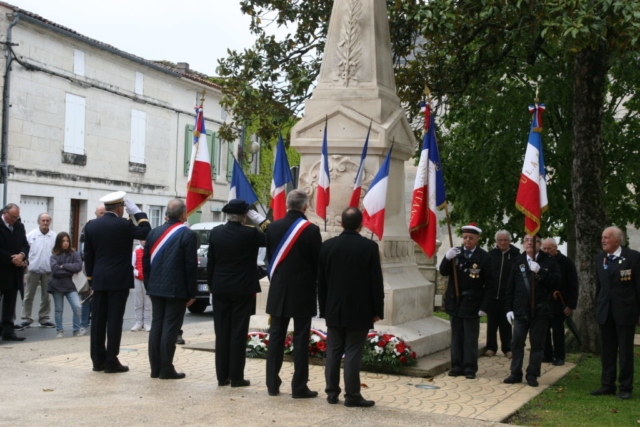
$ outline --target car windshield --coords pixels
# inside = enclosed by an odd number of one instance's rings
[[[196,233],[197,237],[197,241],[199,242],[199,245],[208,245],[209,239],[209,235],[211,230],[192,230]]]

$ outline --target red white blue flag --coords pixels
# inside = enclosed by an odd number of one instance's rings
[[[421,247],[428,257],[433,257],[436,251],[436,239],[437,229],[436,210],[444,205],[446,201],[444,182],[436,138],[434,115],[430,111],[430,104],[420,103],[425,115],[425,131],[422,148],[414,185],[409,227],[411,238]]]
[[[326,219],[326,209],[330,202],[330,180],[328,160],[327,135],[327,124],[325,123],[324,135],[321,158],[316,201],[316,214],[321,218]]]
[[[349,204],[349,207],[353,207],[358,208],[360,203],[361,191],[362,187],[362,183],[364,175],[364,166],[367,153],[369,136],[370,134],[371,126],[370,126],[367,134],[361,156],[361,160],[355,180],[353,190]]]
[[[234,162],[228,200],[241,199],[250,205],[258,201],[258,198],[236,159],[234,157]]]
[[[540,230],[541,220],[542,213],[546,211],[548,207],[548,203],[546,185],[546,176],[541,135],[542,127],[542,114],[545,109],[545,104],[536,104],[528,108],[533,116],[523,167],[516,200],[516,206],[525,216],[525,230],[527,234],[534,235]]]
[[[384,233],[384,222],[386,201],[390,167],[391,156],[393,147],[392,146],[380,169],[376,175],[368,191],[363,200],[363,225],[373,232],[381,240]]]
[[[203,112],[203,106],[201,102],[201,106],[195,108],[196,112],[196,116],[195,127],[193,133],[193,143],[190,162],[187,186],[187,195],[186,200],[187,214],[190,215],[197,211],[213,194],[213,183],[211,173],[211,168],[209,151],[206,138],[205,122]]]
[[[278,220],[284,217],[286,213],[286,183],[293,181],[291,173],[282,136],[280,134],[276,149],[273,176],[271,187],[271,197],[272,195],[271,207],[273,211],[273,219]]]

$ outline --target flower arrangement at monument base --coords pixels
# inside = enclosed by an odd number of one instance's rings
[[[411,367],[417,364],[416,355],[409,345],[396,336],[372,331],[367,336],[363,353],[363,369],[374,371],[388,371],[395,372],[404,367]],[[265,358],[269,341],[269,336],[268,332],[255,331],[248,334],[246,352],[248,358]],[[311,329],[309,335],[308,350],[310,358],[319,359],[326,359],[327,341],[327,334],[319,329]],[[284,354],[290,356],[294,353],[293,333],[287,333],[284,344]]]

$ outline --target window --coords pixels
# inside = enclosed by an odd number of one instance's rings
[[[81,76],[85,76],[85,54],[82,50],[74,49],[74,74]]]
[[[227,118],[228,114],[227,110],[223,107],[221,107],[221,118],[224,122]]]
[[[209,130],[206,131],[206,139],[210,157],[210,161],[212,173],[212,180],[217,177],[219,169],[219,143],[216,143],[216,133]],[[194,125],[187,125],[185,129],[185,142],[184,165],[184,174],[188,176],[192,152],[193,142],[193,135]]]
[[[72,94],[66,94],[65,128],[64,143],[64,152],[73,154],[84,155],[85,118],[85,105],[86,101],[84,97],[77,96]]]
[[[227,147],[228,148],[227,153],[227,181],[231,183],[232,176],[234,159],[233,155],[233,151],[234,143],[232,142],[228,142]]]
[[[145,162],[145,149],[146,127],[146,114],[145,112],[133,109],[131,116],[131,134],[130,157],[130,162],[144,164]]]
[[[149,218],[150,224],[152,228],[156,228],[164,223],[164,219],[163,208],[162,206],[149,206]]]
[[[134,92],[139,95],[143,95],[144,87],[144,77],[143,73],[139,72],[135,72],[135,81]]]

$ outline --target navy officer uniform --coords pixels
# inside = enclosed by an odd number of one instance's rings
[[[127,372],[129,367],[121,365],[118,358],[125,307],[129,292],[134,286],[134,278],[131,263],[131,253],[134,239],[144,240],[151,229],[147,216],[131,200],[125,200],[126,192],[118,191],[105,196],[99,200],[105,205],[105,215],[87,223],[85,229],[85,268],[93,293],[92,302],[91,343],[91,355],[94,371],[104,371],[108,373]],[[136,219],[137,225],[132,221],[122,218],[126,206],[126,211]]]
[[[491,305],[491,301],[495,296],[492,261],[488,253],[476,245],[482,230],[473,223],[462,227],[464,245],[460,248],[452,248],[448,251],[439,268],[441,275],[449,277],[445,297],[445,310],[450,315],[451,333],[451,358],[452,368],[448,376],[464,376],[469,379],[475,379],[478,368],[478,355],[479,323],[480,317],[485,315]],[[454,267],[457,273],[459,296],[455,294]]]

